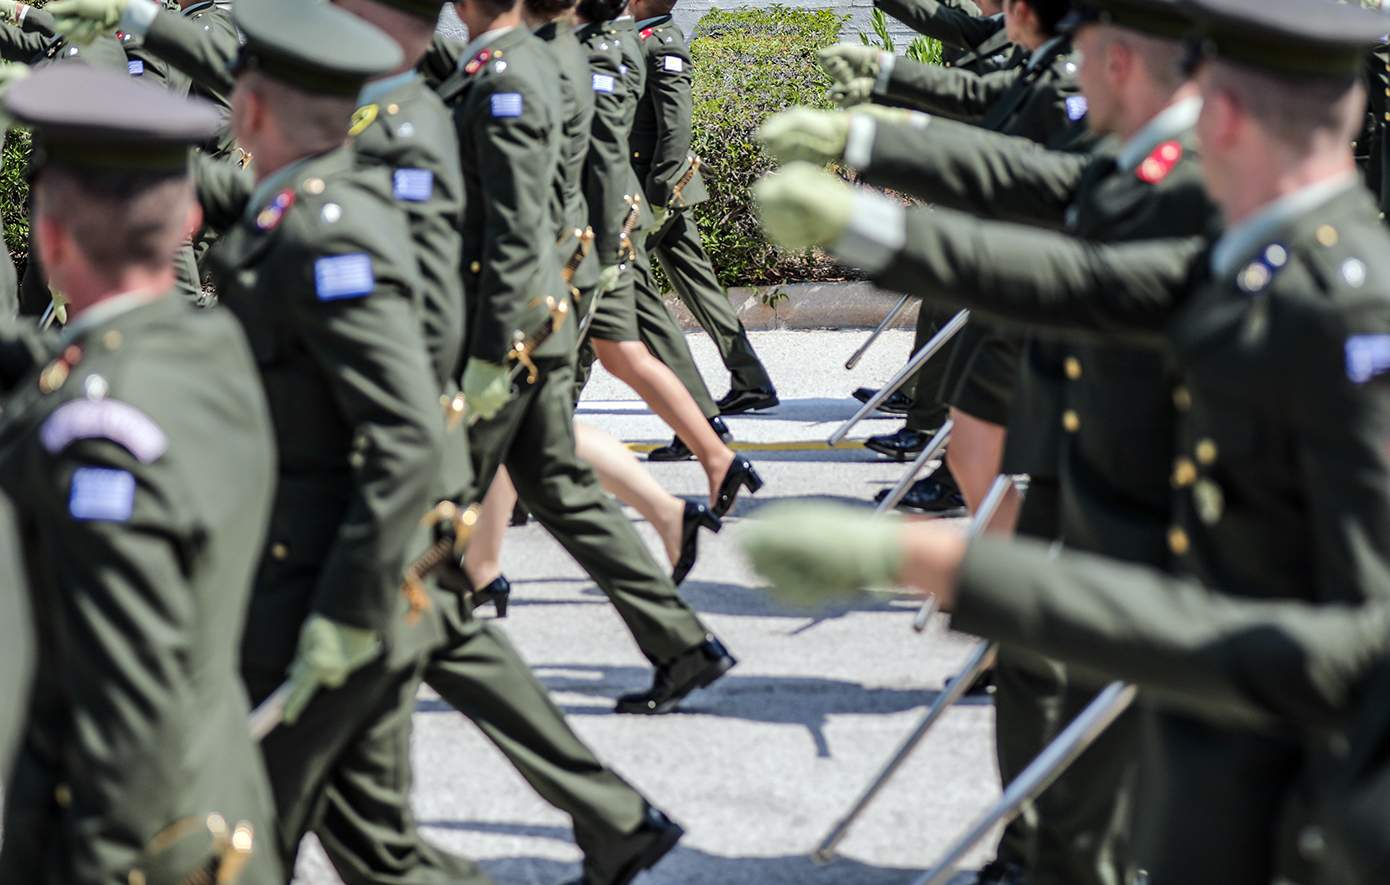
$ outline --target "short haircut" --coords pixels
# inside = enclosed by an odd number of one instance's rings
[[[608,21],[618,17],[626,6],[627,0],[578,0],[576,7],[577,12],[585,19],[595,22],[600,21]]]
[[[1284,73],[1245,65],[1221,59],[1206,62],[1212,89],[1232,95],[1246,113],[1258,122],[1276,139],[1300,152],[1308,150],[1319,133],[1328,134],[1349,144],[1360,130],[1365,104],[1365,92],[1358,72],[1336,75],[1315,75]]]
[[[1183,41],[1177,38],[1169,38],[1111,23],[1103,23],[1098,26],[1107,45],[1123,45],[1140,58],[1149,76],[1156,85],[1169,91],[1175,91],[1189,78],[1183,67],[1185,48]]]
[[[1040,26],[1048,34],[1053,35],[1057,34],[1057,24],[1072,10],[1071,0],[1013,0],[1014,3],[1021,2],[1026,2],[1038,18]]]
[[[646,9],[655,16],[666,15],[670,14],[676,4],[677,0],[648,0],[645,5]]]
[[[240,75],[240,86],[258,95],[265,100],[283,138],[293,146],[308,153],[321,152],[345,143],[357,103],[356,97],[347,97],[311,92],[292,85],[259,71],[251,70]]]
[[[575,0],[523,0],[525,8],[529,14],[537,18],[552,19],[559,17],[573,7]]]
[[[186,171],[165,172],[100,171],[51,163],[41,166],[33,183],[36,215],[54,218],[69,234],[93,268],[114,275],[131,266],[158,272],[172,265],[175,256],[186,235],[187,210],[195,198],[192,182]]]

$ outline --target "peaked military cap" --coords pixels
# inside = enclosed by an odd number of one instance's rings
[[[379,2],[431,20],[437,20],[443,7],[452,0],[376,0]]]
[[[254,69],[305,91],[346,97],[357,96],[366,80],[389,72],[400,66],[404,58],[398,44],[384,32],[331,3],[314,0],[237,0],[233,7],[233,19],[247,39],[232,65],[233,72]]]
[[[1193,29],[1192,19],[1179,8],[1178,0],[1075,0],[1072,11],[1057,25],[1060,33],[1070,33],[1082,25],[1095,22],[1107,22],[1158,36],[1179,39],[1188,35]]]
[[[1361,69],[1367,49],[1384,41],[1390,22],[1383,13],[1328,0],[1179,0],[1183,9],[1195,20],[1198,36],[1192,50],[1194,58],[1216,58],[1286,73],[1309,75],[1350,75]]]
[[[34,129],[40,164],[46,161],[84,168],[117,170],[174,171],[187,168],[189,146],[206,140],[221,127],[219,114],[210,103],[178,97],[123,74],[88,65],[59,65],[46,68],[10,87],[3,102],[8,115]]]

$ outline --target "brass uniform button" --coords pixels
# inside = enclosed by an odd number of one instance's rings
[[[479,261],[473,261],[470,265],[470,271],[473,273],[479,273],[481,269],[481,265]]]
[[[1330,225],[1322,225],[1317,229],[1316,236],[1319,242],[1326,247],[1332,247],[1338,242],[1339,238],[1337,230]]]
[[[387,113],[390,115],[394,115],[398,114],[400,109],[398,105],[394,103],[387,106]]]
[[[1082,374],[1082,367],[1079,359],[1073,356],[1068,356],[1064,362],[1064,370],[1068,379],[1072,380],[1076,380],[1080,378]]]
[[[272,557],[277,560],[283,560],[287,559],[289,552],[288,547],[282,543],[276,543],[272,545],[271,552]]]
[[[1172,397],[1174,406],[1179,412],[1185,412],[1189,410],[1191,406],[1191,398],[1190,391],[1184,386],[1180,385],[1174,388]]]
[[[1196,445],[1194,451],[1198,463],[1204,466],[1210,466],[1216,462],[1218,457],[1218,448],[1216,443],[1208,438],[1200,440]]]
[[[325,189],[325,183],[322,179],[316,178],[306,179],[303,185],[304,189],[309,193],[315,195],[322,194]]]
[[[1080,427],[1080,419],[1078,414],[1074,410],[1070,410],[1065,411],[1062,417],[1062,424],[1064,429],[1070,433],[1076,433]]]
[[[111,330],[104,335],[103,339],[103,343],[110,352],[118,349],[122,346],[123,340],[123,336],[119,331]]]
[[[1176,488],[1183,488],[1191,485],[1197,480],[1197,467],[1191,459],[1184,457],[1177,457],[1171,479],[1172,485]]]
[[[1168,541],[1169,547],[1172,553],[1179,556],[1185,555],[1190,549],[1190,541],[1187,534],[1182,528],[1174,526],[1169,529],[1168,534]]]
[[[70,806],[72,802],[72,793],[70,787],[65,783],[60,783],[55,787],[54,794],[54,800],[59,807],[66,808]]]
[[[1224,494],[1218,484],[1210,479],[1204,478],[1197,482],[1193,490],[1194,503],[1198,517],[1205,525],[1212,526],[1218,523],[1224,514]]]

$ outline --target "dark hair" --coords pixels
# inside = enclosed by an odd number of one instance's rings
[[[40,168],[33,183],[37,213],[55,218],[66,228],[76,244],[96,269],[108,271],[137,266],[159,270],[170,265],[183,238],[186,206],[193,200],[192,182],[186,171],[168,172],[104,171],[47,163]]]
[[[579,15],[589,21],[595,22],[612,20],[621,14],[628,0],[578,0],[575,8]]]
[[[1057,26],[1061,19],[1069,13],[1072,7],[1071,0],[1014,0],[1014,2],[1026,2],[1036,15],[1043,30],[1050,35],[1055,35],[1057,31]]]
[[[553,19],[568,11],[574,4],[574,0],[523,0],[526,11],[531,15],[538,18]]]

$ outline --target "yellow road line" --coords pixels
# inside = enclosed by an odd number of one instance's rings
[[[735,441],[732,447],[742,452],[759,451],[820,451],[864,448],[863,440],[846,440],[833,448],[824,442],[808,441],[795,441],[762,443]],[[634,452],[649,452],[667,443],[628,443],[627,447]]]

